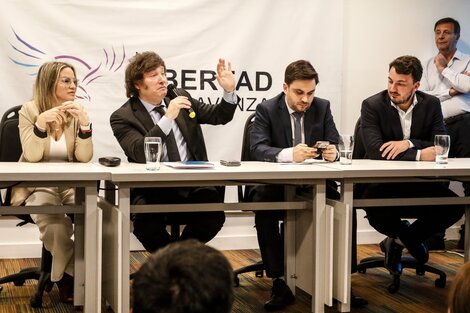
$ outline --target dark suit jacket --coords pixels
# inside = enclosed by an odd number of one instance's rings
[[[258,105],[256,111],[256,116],[250,138],[251,144],[251,154],[254,159],[262,161],[276,162],[276,156],[282,149],[286,148],[293,147],[291,119],[286,105],[284,92]],[[309,146],[313,146],[317,140],[327,140],[334,144],[338,144],[339,136],[331,113],[329,101],[315,97],[309,109],[305,112],[304,119],[304,123],[305,143]]]
[[[251,155],[252,159],[261,161],[276,162],[276,155],[284,149],[293,147],[291,118],[287,107],[284,92],[274,97],[257,105],[255,120],[250,135]],[[259,244],[263,257],[263,262],[269,266],[268,271],[269,275],[283,275],[283,250],[277,229],[278,221],[284,217],[284,211],[257,211],[255,218]],[[329,101],[315,97],[309,109],[304,114],[304,126],[305,144],[312,147],[318,140],[327,140],[336,145],[339,140],[339,135],[332,117]],[[279,185],[258,185],[248,189],[247,199],[254,201],[281,201],[285,199],[284,187]],[[328,198],[339,199],[336,183],[328,180],[326,193]],[[297,192],[304,192],[311,191],[311,189],[297,188]],[[355,258],[354,260],[352,264],[356,264]],[[354,258],[356,253],[352,253]]]
[[[144,146],[144,136],[150,136],[161,137],[163,142],[167,138],[158,125],[155,125],[150,115],[138,97],[131,97],[126,103],[112,114],[110,120],[111,125],[114,135],[124,151],[130,162],[145,163]],[[175,121],[180,129],[188,147],[191,159],[204,161],[208,160],[207,153],[202,131],[200,124],[209,124],[214,125],[225,124],[232,120],[235,111],[237,106],[233,104],[228,103],[222,99],[220,103],[213,105],[205,104],[191,97],[189,93],[182,89],[178,89],[178,93],[187,97],[192,103],[192,108],[196,114],[195,118],[191,119],[188,114],[188,110],[181,110]],[[169,104],[169,99],[165,97],[165,103]]]
[[[389,141],[396,141],[404,139],[399,116],[397,109],[391,106],[391,101],[386,90],[383,91],[364,100],[362,104],[361,115],[361,133],[366,151],[366,158],[375,159],[386,159],[381,156],[379,149],[381,145]],[[410,136],[410,140],[415,146],[407,150],[398,155],[394,160],[408,160],[412,161],[416,160],[417,150],[425,148],[434,145],[434,136],[438,134],[446,134],[440,102],[437,97],[435,97],[417,90],[416,95],[418,101],[413,110],[412,115],[412,123]]]

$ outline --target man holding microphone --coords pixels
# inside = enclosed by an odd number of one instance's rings
[[[125,73],[126,94],[130,99],[111,115],[110,122],[114,134],[130,162],[145,163],[144,140],[145,136],[161,137],[163,142],[162,161],[186,161],[190,160],[207,161],[208,157],[200,124],[209,124],[214,125],[225,124],[232,120],[239,99],[235,93],[235,82],[230,63],[226,64],[225,60],[219,59],[217,66],[217,81],[223,89],[223,97],[219,104],[211,105],[203,103],[195,99],[185,90],[177,89],[175,98],[171,99],[167,97],[168,83],[165,64],[162,58],[154,52],[141,52],[131,58]],[[224,212],[168,213],[157,213],[135,214],[133,219],[134,233],[147,251],[152,252],[170,243],[170,236],[166,230],[166,225],[176,223],[186,225],[181,235],[181,240],[193,238],[203,242],[208,242],[216,235],[223,225],[225,220]],[[217,187],[194,187],[192,188],[135,188],[131,190],[131,203],[135,205],[154,204],[195,203],[222,202],[224,196]],[[193,110],[196,116],[191,119],[189,109]]]

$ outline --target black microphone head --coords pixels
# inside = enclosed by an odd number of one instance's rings
[[[180,95],[176,88],[176,84],[169,84],[167,87],[167,98],[168,96],[170,100],[172,100]],[[196,115],[196,114],[192,108],[190,108],[188,109],[189,113],[188,114],[190,118],[194,118]]]
[[[178,91],[177,93],[176,86],[173,84],[169,84],[167,87],[167,96],[171,99],[173,99],[177,97],[178,95]]]

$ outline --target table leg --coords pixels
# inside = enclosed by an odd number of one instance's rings
[[[121,188],[120,186],[119,192],[118,205],[121,212],[121,216],[122,218],[121,222],[122,238],[121,242],[122,246],[121,256],[121,262],[122,266],[120,273],[121,278],[119,279],[121,286],[119,289],[121,289],[122,300],[122,304],[120,312],[128,312],[130,307],[130,291],[129,287],[130,271],[129,269],[130,265],[130,188]]]
[[[327,252],[325,240],[328,237],[326,225],[327,221],[326,215],[326,191],[325,182],[316,184],[315,188],[314,188],[312,212],[313,216],[312,247],[313,254],[312,267],[313,278],[312,287],[312,312],[323,313],[324,311],[325,297],[325,290],[326,276],[329,273],[325,273],[326,265],[325,259],[327,256]]]
[[[101,244],[102,240],[101,231],[101,212],[98,208],[97,203],[97,192],[96,185],[80,188],[76,188],[75,200],[78,206],[84,204],[84,211],[83,216],[77,215],[75,219],[75,250],[75,282],[76,292],[74,295],[74,305],[84,305],[84,312],[97,313],[101,313],[101,266],[102,262],[101,253]]]
[[[84,214],[85,224],[85,256],[85,301],[84,312],[101,312],[101,269],[102,259],[101,254],[102,248],[101,244],[102,240],[101,225],[101,213],[97,206],[97,189],[95,185],[90,187],[85,187],[85,210]]]
[[[470,250],[470,205],[466,205],[465,208],[465,229],[464,248],[464,262],[468,262],[470,259],[470,254],[469,256]]]
[[[85,223],[84,214],[75,214],[74,217],[74,302],[74,306],[84,306],[85,302],[85,274],[86,270],[85,261],[85,245],[84,247],[85,235],[84,225]],[[85,202],[84,188],[76,188],[75,199],[76,206],[80,206]]]
[[[103,244],[104,242],[102,253],[104,267],[102,273],[103,277],[102,284],[103,295],[105,299],[114,312],[119,313],[124,312],[128,312],[129,308],[128,305],[123,307],[123,294],[122,290],[123,280],[128,286],[128,275],[125,281],[122,275],[123,263],[128,265],[129,257],[125,258],[122,251],[123,244],[122,243],[123,238],[122,227],[122,214],[115,202],[114,192],[106,194],[105,192],[106,201],[100,201],[100,206],[103,212]],[[107,189],[114,189],[114,184],[107,184]]]
[[[295,296],[296,290],[296,265],[295,236],[296,238],[295,229],[295,212],[287,209],[286,216],[284,227],[284,247],[285,255],[284,253],[285,261],[284,259],[286,280],[287,284],[294,294]],[[291,201],[295,196],[295,186],[287,186],[285,196],[287,201]]]
[[[344,228],[347,231],[344,237],[343,235],[341,240],[337,240],[338,246],[336,257],[336,263],[338,270],[336,271],[338,274],[335,278],[335,288],[337,289],[338,311],[343,312],[350,312],[351,292],[351,266],[352,236],[352,231],[357,231],[352,229],[353,205],[353,184],[344,179],[341,190],[341,203],[343,211],[338,213],[343,217],[346,224]]]

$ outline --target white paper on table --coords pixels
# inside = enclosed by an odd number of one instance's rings
[[[180,169],[189,169],[208,168],[214,168],[214,164],[210,162],[202,161],[187,161],[183,162],[181,161],[179,162],[163,162],[164,165],[170,167]]]

